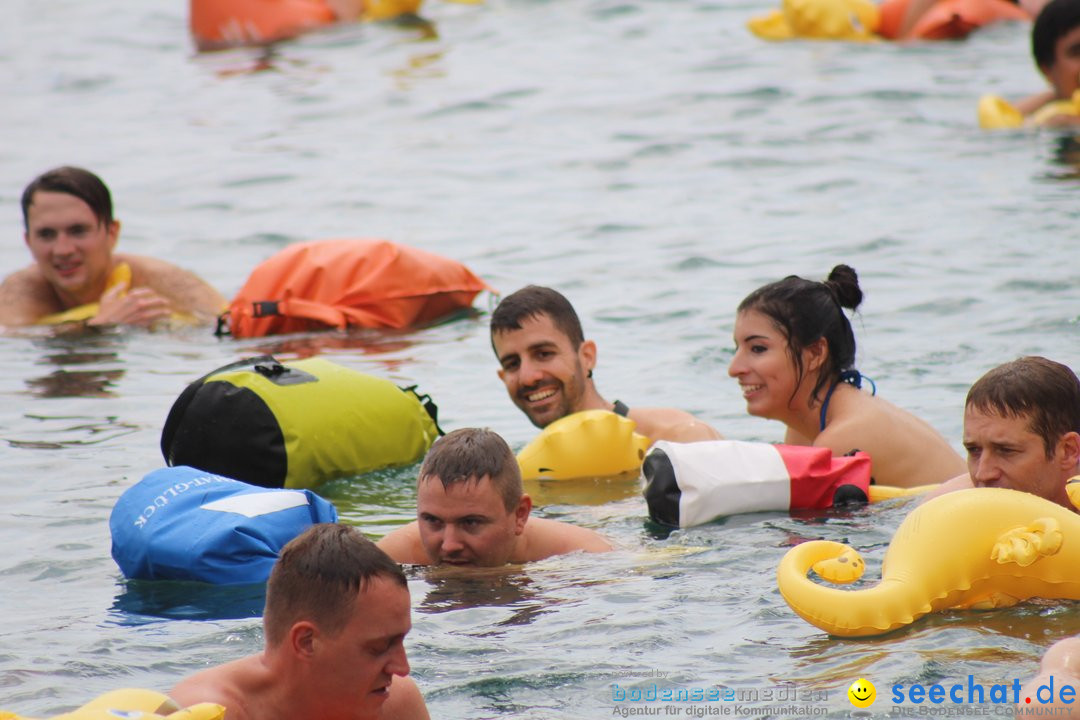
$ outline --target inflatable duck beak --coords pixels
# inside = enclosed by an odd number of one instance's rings
[[[423,0],[367,0],[362,15],[362,19],[368,21],[377,21],[391,19],[402,15],[418,13]]]
[[[1024,122],[1024,117],[1020,111],[1003,98],[993,95],[987,95],[980,98],[977,108],[977,113],[979,125],[982,129],[990,130],[1020,128]]]

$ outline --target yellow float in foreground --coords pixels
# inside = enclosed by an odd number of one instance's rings
[[[123,689],[106,693],[91,701],[73,712],[57,716],[52,720],[115,720],[120,717],[129,720],[153,720],[165,718],[169,720],[223,720],[226,709],[220,705],[209,703],[201,703],[181,710],[172,699],[160,692],[138,689]],[[19,715],[0,711],[0,720],[31,720]]]
[[[897,530],[883,560],[881,582],[870,588],[851,591],[821,585],[806,577],[810,570],[836,584],[856,581],[866,565],[856,551],[838,542],[810,541],[790,549],[778,565],[777,580],[781,594],[794,611],[810,623],[833,635],[855,637],[883,634],[909,624],[928,613],[948,609],[987,609],[1007,607],[1031,598],[1080,599],[1080,514],[1030,493],[996,488],[980,488],[951,492],[926,502],[908,515]],[[1070,480],[1070,496],[1075,505],[1080,501],[1080,477]]]

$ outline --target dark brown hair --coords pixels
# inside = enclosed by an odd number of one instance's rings
[[[492,338],[499,333],[521,329],[521,324],[524,320],[544,315],[548,316],[556,327],[570,340],[573,349],[577,350],[585,339],[578,315],[566,297],[551,288],[533,285],[529,285],[503,298],[492,314],[490,324],[490,331]]]
[[[447,490],[452,484],[472,481],[477,482],[487,476],[501,496],[506,510],[511,513],[517,506],[524,492],[520,470],[515,456],[503,438],[488,428],[463,428],[449,433],[436,441],[426,456],[419,473],[418,482],[425,482],[437,477]]]
[[[1037,356],[1026,356],[993,368],[973,384],[967,395],[965,407],[1010,418],[1029,418],[1029,429],[1042,438],[1047,457],[1051,458],[1061,438],[1069,432],[1080,432],[1080,381],[1072,370],[1063,364]]]
[[[21,201],[24,224],[24,228],[28,230],[28,213],[36,192],[52,192],[69,194],[85,202],[90,208],[101,224],[111,225],[113,221],[113,209],[110,191],[101,179],[92,172],[78,167],[64,166],[50,170],[36,178],[24,189]]]
[[[787,339],[788,351],[797,371],[797,387],[801,384],[805,371],[802,361],[802,351],[823,337],[827,340],[828,358],[811,393],[811,399],[816,401],[822,388],[837,381],[841,373],[854,368],[856,345],[851,323],[842,310],[847,309],[856,310],[863,298],[855,270],[847,265],[841,264],[834,267],[825,282],[812,281],[793,275],[759,288],[746,297],[737,308],[739,313],[752,310],[764,314]]]
[[[354,611],[357,596],[374,577],[384,576],[404,587],[408,584],[399,565],[354,527],[338,524],[316,524],[286,544],[272,570],[268,584],[264,621],[267,646],[274,646],[285,640],[288,630],[298,621],[309,620],[330,636],[340,632],[348,622]]]

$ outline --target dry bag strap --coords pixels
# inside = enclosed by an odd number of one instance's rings
[[[399,388],[404,392],[411,393],[418,399],[434,423],[439,436],[446,435],[438,423],[438,408],[431,397],[426,394],[421,395],[417,390],[418,385],[416,385]]]

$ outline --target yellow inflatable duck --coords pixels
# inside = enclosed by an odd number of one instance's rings
[[[635,421],[606,410],[586,410],[563,417],[550,424],[532,441],[518,453],[517,458],[524,480],[550,479],[555,480],[608,477],[638,471],[651,441],[646,437],[637,433]]]
[[[987,95],[980,98],[977,108],[977,115],[980,127],[987,130],[1004,129],[1014,129],[1024,127],[1036,127],[1044,125],[1053,117],[1059,115],[1080,116],[1080,90],[1077,90],[1070,99],[1053,101],[1046,104],[1026,118],[1018,108],[999,96]]]
[[[776,41],[799,38],[823,40],[874,41],[879,39],[875,34],[879,24],[879,11],[877,5],[867,0],[783,0],[782,9],[772,11],[767,15],[752,19],[747,24],[748,29],[760,39]]]
[[[999,488],[980,488],[953,492],[932,499],[908,514],[896,532],[883,559],[881,582],[870,588],[851,591],[820,585],[807,577],[808,570],[833,583],[850,583],[860,578],[866,565],[857,552],[843,544],[829,541],[809,541],[788,550],[777,569],[777,583],[786,602],[801,618],[833,635],[853,637],[879,635],[910,624],[927,613],[949,609],[986,609],[1007,607],[1031,598],[1080,599],[1080,514],[1032,494]],[[1080,508],[1080,475],[1066,486],[1073,504]]]
[[[99,308],[99,302],[92,302],[40,318],[36,323],[46,325],[51,325],[88,320],[93,318],[97,315]],[[120,293],[122,297],[130,289],[132,278],[131,268],[125,261],[117,264],[107,280],[105,292],[107,293],[117,288],[122,288]]]
[[[171,698],[155,691],[136,689],[124,689],[109,692],[102,695],[72,712],[57,716],[52,720],[115,720],[120,717],[129,720],[154,720],[166,718],[170,720],[223,720],[226,711],[223,706],[210,703],[201,703],[181,710]],[[0,720],[31,720],[16,714],[0,711]]]

